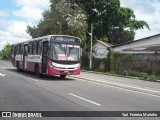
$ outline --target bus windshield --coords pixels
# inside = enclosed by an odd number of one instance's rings
[[[56,60],[71,61],[79,61],[80,59],[80,45],[65,44],[56,42],[52,42],[52,44],[50,46],[50,59]]]

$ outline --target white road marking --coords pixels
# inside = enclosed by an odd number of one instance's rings
[[[27,77],[22,75],[18,75],[24,77],[25,77],[34,81],[36,82],[39,81],[33,78]],[[0,68],[7,69],[11,69],[15,67],[4,67],[0,66]],[[7,74],[4,74],[0,73],[0,76],[5,76]]]
[[[102,105],[100,104],[95,102],[84,98],[71,93],[67,93],[70,95],[76,97],[85,101],[89,102],[98,106]]]
[[[5,76],[7,74],[4,74],[0,73],[0,76]]]
[[[158,95],[151,94],[138,91],[127,89],[129,88],[124,88],[113,86],[108,85],[100,83],[92,82],[93,81],[81,80],[84,81],[89,82],[94,84],[98,84],[98,85],[110,87],[115,88],[122,90],[130,91],[131,92],[138,93],[146,95],[160,98],[160,96]]]
[[[91,80],[95,82],[100,82],[109,84],[116,85],[124,87],[137,89],[142,90],[153,92],[158,93],[160,93],[160,91],[153,90],[145,88],[139,88],[142,86],[133,86],[132,84],[132,86],[128,84],[122,84],[111,82],[104,81],[102,80],[98,80],[86,78],[82,78],[82,79],[87,79],[91,81]],[[80,78],[80,79],[81,79],[81,78]]]

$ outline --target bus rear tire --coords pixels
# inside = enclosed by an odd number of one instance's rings
[[[38,78],[42,77],[41,76],[41,74],[39,70],[39,66],[37,64],[35,67],[35,73]]]
[[[16,67],[17,67],[17,71],[20,72],[21,72],[21,69],[19,67],[19,62],[17,62]]]
[[[60,75],[60,78],[65,78],[67,76],[65,75]]]

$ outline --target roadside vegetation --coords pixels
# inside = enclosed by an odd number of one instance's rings
[[[1,52],[0,50],[0,59],[7,60],[11,59],[10,58],[11,46],[9,43],[8,44],[7,42],[2,50]]]
[[[82,60],[86,60],[86,52],[90,46],[90,37],[91,27],[93,24],[93,42],[96,40],[101,40],[110,43],[114,45],[134,40],[134,38],[136,30],[141,29],[145,27],[149,29],[148,23],[142,20],[136,20],[136,17],[133,10],[129,8],[123,7],[120,6],[120,0],[109,0],[111,1],[106,0],[100,1],[102,0],[86,0],[88,1],[82,0],[50,0],[50,9],[48,10],[43,11],[42,17],[43,15],[43,17],[36,26],[28,26],[26,30],[28,34],[30,34],[33,38],[51,34],[70,35],[78,37],[80,37],[82,41],[83,55]],[[82,61],[83,64],[86,61]]]
[[[111,51],[108,55],[107,58],[102,59],[98,59],[94,58],[92,60],[92,70],[89,69],[89,60],[90,59],[86,60],[86,66],[82,67],[83,70],[94,71],[97,73],[102,74],[112,75],[116,76],[131,77],[132,77],[144,80],[152,81],[156,81],[160,80],[160,76],[157,75],[153,73],[149,72],[143,72],[137,69],[131,68],[133,67],[132,62],[133,59],[134,61],[134,55],[130,54],[121,54],[118,52]]]
[[[126,76],[136,77],[136,78],[144,80],[153,81],[155,82],[160,80],[160,76],[156,75],[155,75],[151,73],[142,72],[133,70],[125,71],[124,72],[118,71],[112,70],[114,71],[107,72],[107,74],[115,75]]]

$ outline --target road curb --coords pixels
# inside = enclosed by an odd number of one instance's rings
[[[101,72],[92,71],[84,70],[80,70],[83,72],[93,73],[98,74],[106,75],[110,76],[121,77],[125,78],[136,79],[145,81],[156,82],[160,83],[160,80],[154,81],[143,79],[142,79],[138,77],[126,76],[114,74],[110,74]]]

